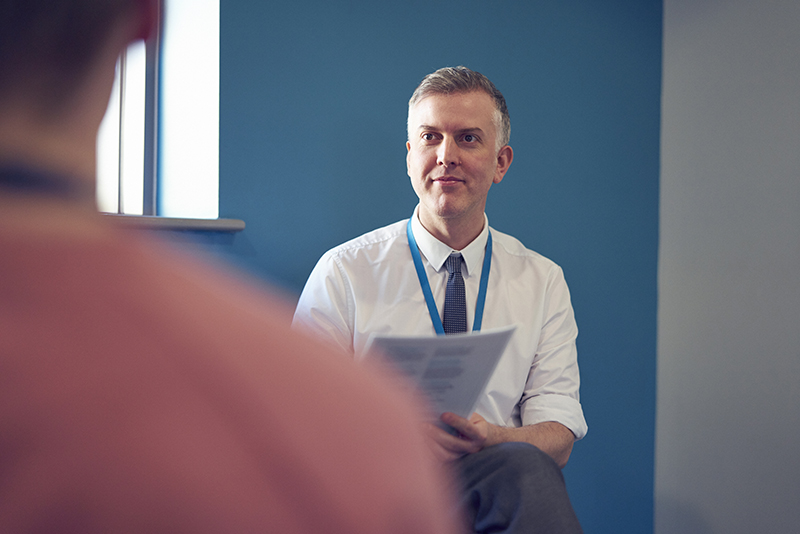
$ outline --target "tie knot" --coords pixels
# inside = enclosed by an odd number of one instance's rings
[[[447,259],[445,263],[445,267],[448,273],[452,274],[455,272],[461,272],[462,257],[460,253],[455,255],[450,255]]]

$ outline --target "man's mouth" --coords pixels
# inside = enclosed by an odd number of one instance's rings
[[[450,184],[454,184],[463,182],[464,180],[454,177],[450,176],[446,176],[444,177],[436,178],[432,181],[445,185]]]

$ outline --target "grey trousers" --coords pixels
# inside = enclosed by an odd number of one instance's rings
[[[582,530],[569,499],[561,470],[552,458],[534,446],[526,443],[504,443],[483,449],[477,453],[467,455],[455,461],[454,466],[459,472],[465,489],[462,501],[468,525],[472,525],[475,533],[580,534]]]

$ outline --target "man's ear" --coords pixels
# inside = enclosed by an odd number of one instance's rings
[[[513,160],[513,150],[509,145],[505,145],[498,153],[497,160],[497,165],[492,183],[500,183],[511,164]]]
[[[410,177],[410,164],[411,150],[411,146],[410,142],[406,142],[407,154],[406,160],[407,164],[407,174],[408,172]]]

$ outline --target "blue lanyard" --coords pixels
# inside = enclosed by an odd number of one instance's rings
[[[422,261],[418,246],[414,237],[412,229],[412,221],[410,218],[407,225],[407,234],[410,249],[421,288],[425,298],[429,313],[437,335],[445,335],[441,320]],[[481,327],[491,263],[492,249],[492,240],[491,231],[489,231],[480,281],[473,326],[473,331],[480,331]]]

